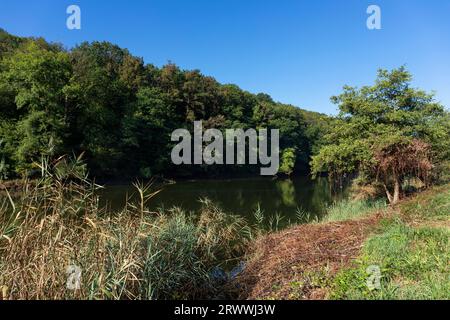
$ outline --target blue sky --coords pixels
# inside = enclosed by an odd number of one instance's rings
[[[143,57],[146,62],[160,66],[171,60],[184,69],[199,69],[205,74],[213,76],[222,83],[234,83],[251,92],[264,92],[270,94],[275,100],[296,105],[306,109],[332,114],[336,113],[336,107],[329,100],[330,96],[339,94],[344,84],[359,86],[372,83],[379,67],[391,69],[405,64],[414,76],[414,86],[436,91],[438,100],[450,108],[450,0],[332,0],[133,0],[127,1],[109,0],[2,0],[0,7],[0,27],[19,36],[42,36],[51,41],[60,42],[69,47],[83,41],[106,40],[127,48],[135,55]],[[82,13],[82,30],[71,30],[66,29],[66,8],[72,4],[80,5]],[[382,30],[370,30],[366,29],[367,7],[371,4],[380,5],[382,12]]]

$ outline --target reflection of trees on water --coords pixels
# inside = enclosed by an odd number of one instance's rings
[[[247,200],[244,194],[244,190],[242,189],[238,189],[237,191],[236,200],[240,207],[244,207]]]
[[[297,206],[296,199],[295,187],[294,182],[290,179],[283,179],[285,180],[280,180],[276,182],[276,189],[279,191],[281,198],[282,203],[284,206],[293,207],[295,208]]]
[[[346,188],[336,188],[335,184],[330,182],[328,178],[322,177],[315,180],[315,183],[312,184],[312,190],[311,194],[310,203],[313,209],[312,212],[320,213],[324,213],[329,205],[344,198],[346,194]]]
[[[315,180],[312,180],[307,177],[300,178],[277,180],[275,185],[276,191],[278,195],[274,197],[276,204],[276,208],[294,208],[292,209],[300,208],[308,212],[314,216],[319,216],[323,215],[330,204],[341,199],[345,196],[345,189],[335,188],[334,187],[332,182],[331,184],[327,178],[319,178]],[[293,215],[296,210],[292,210]]]
[[[313,185],[310,199],[311,206],[315,209],[311,212],[320,213],[324,213],[328,204],[332,202],[332,198],[329,185],[328,179],[324,178],[318,178]]]
[[[273,216],[277,211],[287,220],[295,221],[298,208],[310,213],[312,217],[323,214],[327,206],[335,200],[342,198],[344,193],[339,190],[334,191],[327,178],[319,178],[313,181],[308,177],[297,177],[289,179],[280,179],[276,180],[266,179],[246,179],[226,181],[206,181],[182,182],[165,187],[150,203],[151,209],[179,207],[191,212],[196,212],[201,206],[198,200],[205,197],[209,198],[229,213],[242,215],[251,220],[255,211],[259,204],[265,216]],[[127,195],[135,194],[135,190],[129,186],[112,186],[103,191],[101,197],[103,202],[107,202],[115,209],[121,209]]]

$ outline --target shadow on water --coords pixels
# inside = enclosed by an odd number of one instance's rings
[[[346,196],[346,189],[334,191],[326,177],[313,180],[308,177],[294,177],[290,179],[280,179],[254,178],[230,180],[204,180],[179,182],[175,184],[167,185],[150,203],[150,209],[155,210],[162,208],[169,209],[175,207],[194,212],[198,210],[201,206],[199,199],[208,198],[212,200],[227,212],[244,216],[250,221],[254,221],[254,213],[259,205],[265,216],[279,215],[285,220],[296,221],[298,209],[310,214],[312,218],[322,216],[329,205],[336,201],[340,200]],[[120,210],[124,206],[127,196],[133,197],[136,193],[135,188],[131,185],[111,185],[102,190],[100,195],[102,204],[107,206],[114,210]]]

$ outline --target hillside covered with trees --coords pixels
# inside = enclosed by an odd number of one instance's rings
[[[47,42],[41,38],[24,38],[13,36],[2,30],[0,37],[0,178],[6,179],[33,175],[37,168],[34,163],[39,163],[44,156],[54,159],[66,154],[83,155],[91,175],[101,177],[140,177],[147,178],[155,175],[176,176],[208,176],[257,173],[255,166],[196,166],[190,167],[173,165],[170,160],[170,153],[174,143],[169,140],[174,129],[183,128],[193,131],[193,120],[203,120],[204,129],[255,128],[280,129],[281,171],[288,174],[297,171],[309,171],[310,156],[319,149],[321,139],[327,129],[329,117],[276,102],[267,94],[251,94],[232,84],[221,84],[211,77],[203,75],[197,70],[182,70],[171,62],[161,68],[144,63],[143,59],[134,56],[127,50],[106,42],[83,43],[69,50],[64,49],[62,45]]]

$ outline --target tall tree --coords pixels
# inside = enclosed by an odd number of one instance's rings
[[[330,133],[326,138],[328,142],[312,160],[312,168],[314,173],[328,172],[334,177],[355,173],[365,178],[367,183],[379,182],[384,188],[390,203],[396,203],[402,195],[402,185],[406,178],[413,177],[426,179],[431,171],[433,161],[442,159],[450,146],[448,140],[448,114],[442,106],[434,100],[433,95],[411,87],[410,83],[413,76],[403,67],[402,67],[391,71],[380,70],[375,84],[371,86],[366,86],[359,89],[346,86],[342,94],[332,98],[333,102],[339,105],[340,114]]]
[[[8,56],[2,60],[2,72],[0,76],[0,88],[8,87],[7,91],[14,94],[15,112],[16,117],[10,118],[9,123],[16,121],[15,135],[4,136],[5,143],[16,147],[13,156],[16,160],[19,167],[23,169],[29,169],[32,162],[39,159],[41,155],[64,152],[64,140],[67,133],[67,108],[65,90],[71,75],[71,68],[69,58],[66,52],[44,48],[34,41],[27,43],[13,54]]]

